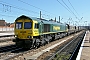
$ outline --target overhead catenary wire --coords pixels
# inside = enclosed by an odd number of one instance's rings
[[[16,15],[14,14],[19,14],[23,12],[18,11],[20,12],[16,11],[13,11],[9,13],[10,12],[6,11],[5,14],[9,14],[8,13],[12,15],[12,14]],[[2,14],[2,8],[0,8],[1,9],[0,11]],[[29,15],[29,13],[25,13],[28,15]],[[31,14],[30,13],[30,15],[31,15]],[[4,15],[3,14],[3,16],[4,16]]]
[[[61,5],[73,15],[75,16],[76,19],[78,19],[78,17],[71,10],[69,7],[67,7],[66,3],[62,0],[63,3],[64,3],[64,5],[58,0],[56,1]],[[64,5],[65,5],[65,6]]]
[[[74,13],[68,6],[63,0],[62,1],[65,5],[72,13],[76,18],[78,18]]]
[[[31,12],[35,14],[40,14],[37,12],[31,11],[26,9],[15,6],[12,5],[2,1],[0,1],[0,4],[4,7],[2,9],[4,13],[5,11],[5,14],[0,14],[0,16],[11,17],[18,17],[16,16],[11,16],[6,14],[6,12],[14,13],[16,14],[18,12],[19,15],[19,12],[17,11],[14,11],[12,12],[11,8],[13,8],[21,10],[26,12]],[[30,13],[28,13],[28,14],[29,14]],[[15,13],[15,12],[16,12],[16,13]]]
[[[39,14],[38,15],[41,13],[33,11],[23,8],[15,6],[14,6],[11,4],[5,3],[7,2],[0,1],[0,4],[4,5],[3,6],[3,10],[4,8],[4,6],[9,6],[10,7],[10,11],[11,13],[11,8],[13,8],[21,10],[27,12],[31,12],[35,14]],[[50,15],[42,14],[42,15],[50,17]],[[41,8],[36,7],[39,9]],[[33,7],[35,7],[34,5]],[[6,13],[6,10],[5,11]]]
[[[30,4],[21,0],[17,0],[23,3],[33,7],[46,12],[51,13],[40,8]],[[78,19],[78,18],[75,14],[66,4],[63,0],[61,1],[67,6],[66,10],[68,8],[69,11]],[[69,0],[68,0],[70,4],[78,15],[79,15],[76,11],[72,5]],[[44,13],[43,15],[45,15]],[[47,14],[46,16],[48,16]]]
[[[17,0],[23,3],[33,7],[43,11],[51,14],[55,15],[57,14],[54,14],[45,10],[35,6],[28,3],[21,0]]]
[[[15,17],[17,16],[12,16],[8,15],[0,14],[0,16],[11,17]]]
[[[23,3],[33,7],[44,11],[46,12],[48,12],[44,10],[35,6],[28,3],[21,0],[17,0]]]
[[[73,9],[77,14],[79,16],[80,16],[75,9],[69,0],[68,1],[70,5],[71,5]]]
[[[4,2],[5,3],[1,3],[4,1],[0,1],[0,4],[4,5],[3,6],[7,6],[7,11],[9,6],[10,10],[11,13],[11,8],[13,8],[18,9],[23,11],[30,12],[37,14],[40,14],[37,12],[33,11],[23,8],[11,5],[12,4],[7,4]],[[17,0],[19,1],[29,5],[40,10],[50,13],[50,12],[44,10],[40,8],[30,4],[21,0]],[[56,0],[65,8],[72,14],[77,18],[77,17],[70,9],[70,8],[65,7],[68,6],[64,3],[66,6],[64,6],[64,5],[60,3],[60,1]],[[48,16],[50,15],[43,14],[41,15]],[[62,1],[65,2],[63,0]],[[3,8],[4,8],[5,7],[3,7]]]
[[[61,5],[69,12],[73,15],[71,11],[67,8],[66,9],[66,5],[65,7],[61,2],[57,0],[57,2]]]
[[[30,12],[37,14],[40,14],[37,12],[33,11],[23,8],[15,6],[13,6],[10,4],[11,5],[4,3],[6,2],[0,1],[0,4],[8,6],[11,8],[13,8],[18,9],[23,11]]]

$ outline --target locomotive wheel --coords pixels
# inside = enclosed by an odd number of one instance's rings
[[[36,39],[36,44],[37,48],[40,47],[40,40],[38,39]]]
[[[40,43],[38,42],[35,44],[37,49],[38,48],[40,47]]]
[[[35,39],[34,44],[33,42],[32,48],[39,48],[40,46],[40,40],[39,39]]]

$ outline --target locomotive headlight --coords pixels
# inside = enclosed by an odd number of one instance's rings
[[[31,36],[27,36],[27,38],[31,38]]]
[[[18,35],[15,35],[15,37],[18,37]]]

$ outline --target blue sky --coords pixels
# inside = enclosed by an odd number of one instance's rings
[[[90,0],[5,0],[0,0],[0,19],[3,19],[7,21],[5,22],[10,22],[10,23],[14,22],[14,21],[18,16],[25,15],[31,17],[39,17],[39,13],[41,10],[42,14],[42,18],[47,19],[55,19],[55,16],[58,22],[58,16],[60,16],[62,24],[63,23],[69,23],[69,21],[71,25],[87,25],[89,24],[90,26],[90,6],[89,8],[90,4]],[[64,7],[60,4],[63,4],[65,7]],[[70,8],[70,11],[67,10],[69,10],[68,7]],[[63,1],[66,3],[64,4]],[[70,5],[71,2],[72,6]],[[65,4],[67,5],[66,7],[65,5]],[[73,5],[74,9],[72,7]],[[68,2],[70,1],[70,3]],[[73,12],[70,12],[71,11]]]

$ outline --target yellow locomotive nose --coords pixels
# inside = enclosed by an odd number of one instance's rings
[[[27,19],[26,20],[24,19],[25,20],[22,19],[20,20],[18,20],[15,24],[15,32],[18,32],[18,34],[16,33],[14,34],[19,36],[17,37],[20,39],[31,39],[32,37],[32,32],[33,34],[32,29],[32,21]]]
[[[16,37],[18,37],[20,39],[32,39],[32,32],[30,32],[30,30],[23,31],[19,30],[18,30],[15,31],[19,32]]]

